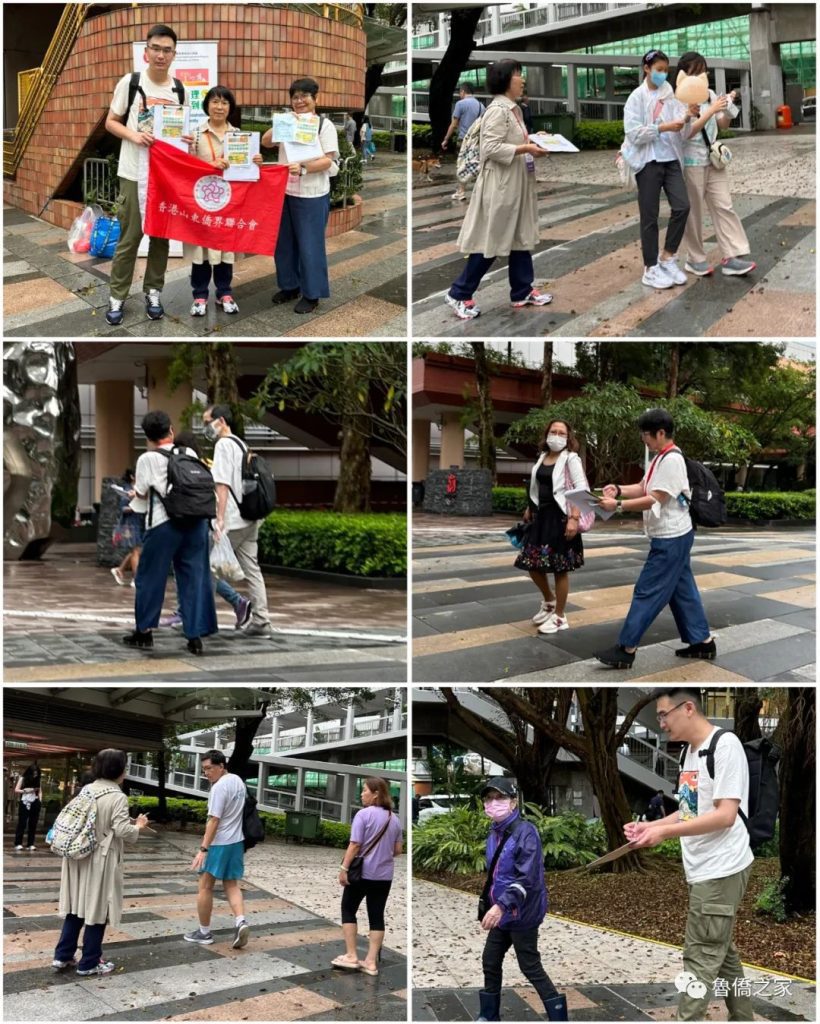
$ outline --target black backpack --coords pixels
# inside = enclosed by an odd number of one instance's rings
[[[265,829],[258,812],[256,798],[246,790],[245,802],[243,812],[243,824],[244,846],[245,852],[265,840]]]
[[[710,528],[719,527],[727,522],[727,514],[724,493],[712,471],[700,462],[686,457],[678,447],[669,450],[676,451],[684,457],[691,497],[688,502],[690,515],[694,526],[701,526]],[[667,451],[658,461],[666,457]]]
[[[229,435],[229,439],[235,441],[243,452],[242,471],[243,495],[240,502],[233,490],[229,488],[242,518],[249,521],[257,521],[265,518],[276,506],[276,484],[271,470],[264,458],[251,450],[235,435]]]
[[[749,833],[750,843],[753,848],[773,838],[779,809],[779,780],[777,774],[777,764],[781,755],[780,748],[764,737],[743,744],[749,770],[748,819],[740,807],[737,811]],[[718,729],[714,734],[708,748],[699,751],[697,756],[706,758],[706,765],[710,778],[714,780],[714,756],[717,742],[728,730]],[[682,772],[688,746],[683,747],[679,764],[679,773]],[[677,788],[680,788],[680,773]]]
[[[146,95],[140,84],[140,78],[141,72],[133,72],[130,76],[127,106],[125,116],[126,124],[135,98],[138,92],[142,100],[143,109],[148,110]],[[173,78],[173,90],[177,95],[180,105],[185,105],[185,92],[183,83],[178,78]]]
[[[167,474],[167,488],[164,496],[152,488],[147,525],[151,527],[154,493],[160,499],[170,519],[180,525],[192,525],[194,521],[202,519],[213,519],[216,515],[216,501],[214,480],[208,467],[196,457],[188,454],[184,449],[175,447],[170,451],[163,449],[156,449],[157,453],[168,459]]]

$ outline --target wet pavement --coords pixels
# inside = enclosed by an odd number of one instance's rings
[[[540,595],[526,573],[514,567],[516,553],[502,532],[511,526],[510,517],[456,522],[425,516],[414,522],[413,577],[413,682],[650,682],[804,682],[816,679],[816,584],[815,531],[811,528],[701,530],[697,535],[690,562],[718,648],[715,661],[679,659],[673,652],[682,645],[670,610],[664,610],[644,636],[631,670],[611,670],[593,658],[594,652],[615,643],[649,546],[637,523],[622,524],[618,530],[598,527],[584,537],[585,565],[571,574],[567,609],[568,629],[552,635],[539,634],[529,619],[538,609]]]
[[[561,993],[566,994],[570,1020],[603,1021],[676,1020],[678,995],[673,981],[682,970],[682,947],[596,927],[548,914],[539,931],[539,945],[545,970]],[[481,977],[481,954],[486,937],[475,918],[476,896],[414,877],[412,901],[414,945],[412,971],[414,1021],[469,1021],[477,1018]],[[757,1020],[815,1020],[815,984],[760,967],[744,965]],[[506,957],[500,1019],[511,1021],[545,1020],[544,1007],[518,967],[513,951]],[[711,1002],[707,1020],[727,1020],[726,1007],[721,999]]]
[[[4,330],[5,336],[145,338],[259,338],[308,336],[318,338],[364,336],[407,337],[406,280],[407,249],[406,156],[379,152],[376,161],[364,168],[362,194],[364,205],[361,227],[327,240],[331,297],[321,302],[317,313],[305,316],[293,313],[292,304],[273,307],[270,300],[277,288],[272,257],[250,256],[236,261],[233,293],[241,311],[234,316],[217,312],[211,300],[207,317],[191,318],[190,264],[183,258],[170,258],[162,300],[167,314],[158,322],[145,318],[141,281],[146,261],[140,258],[122,326],[114,328],[105,323],[111,261],[68,252],[65,231],[13,208],[4,207]]]
[[[36,852],[15,853],[7,843],[4,850],[4,1020],[46,1021],[265,1020],[406,1020],[407,965],[404,956],[388,946],[384,951],[379,977],[333,970],[329,962],[344,950],[339,923],[320,910],[307,907],[253,882],[255,861],[278,857],[283,870],[299,863],[319,865],[313,853],[332,854],[336,864],[339,851],[267,843],[246,855],[246,878],[242,884],[251,938],[245,949],[232,950],[233,918],[219,886],[216,890],[212,928],[216,941],[211,947],[185,942],[182,935],[196,926],[196,876],[188,871],[191,853],[172,837],[142,835],[136,847],[128,847],[125,858],[124,915],[118,929],[108,929],[103,946],[104,956],[117,964],[116,972],[99,978],[79,978],[72,970],[57,975],[50,966],[62,921],[57,915],[61,861],[42,845]],[[366,915],[361,912],[359,946],[362,955],[366,949]]]
[[[757,269],[745,277],[689,277],[687,285],[657,292],[642,285],[636,194],[618,188],[613,151],[591,151],[553,156],[539,162],[538,206],[541,241],[535,254],[536,285],[555,296],[548,307],[511,308],[505,259],[498,260],[474,296],[483,313],[472,321],[459,321],[444,303],[443,295],[462,270],[464,258],[455,245],[468,203],[453,202],[454,162],[446,162],[430,183],[413,178],[413,334],[418,337],[508,337],[529,336],[606,337],[815,337],[815,136],[813,124],[790,132],[759,133],[730,140],[735,159],[729,170],[735,209],[744,223]],[[709,262],[720,262],[712,228],[708,219],[704,235]],[[670,212],[664,200],[661,204],[662,231]]]
[[[402,682],[406,680],[406,598],[404,589],[362,588],[267,574],[268,607],[273,631],[272,637],[249,637],[235,629],[235,616],[229,604],[217,597],[218,635],[204,639],[205,657],[188,654],[183,634],[170,628],[156,629],[152,651],[137,651],[123,646],[121,637],[133,628],[134,589],[116,585],[108,569],[96,565],[93,545],[53,545],[40,561],[4,563],[4,661],[6,682],[79,680],[112,681],[161,677],[164,681],[207,681],[209,677],[247,682],[267,681],[312,682]],[[174,612],[176,595],[173,580],[169,578],[163,615]]]

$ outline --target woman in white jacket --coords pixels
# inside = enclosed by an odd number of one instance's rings
[[[569,424],[561,420],[553,420],[546,427],[541,454],[531,473],[528,507],[524,514],[524,521],[530,524],[523,549],[514,563],[516,567],[527,571],[542,595],[541,605],[532,620],[540,633],[551,634],[568,628],[565,608],[569,592],[569,573],[584,565],[583,546],[579,528],[580,516],[579,509],[566,501],[567,490],[588,489],[588,484],[578,451],[578,444]],[[555,574],[555,594],[550,587],[547,573]]]
[[[676,254],[681,243],[690,207],[683,172],[683,148],[680,133],[685,122],[685,108],[675,97],[668,80],[669,60],[660,50],[650,50],[642,60],[644,81],[629,97],[624,108],[624,124],[625,140],[622,149],[623,158],[635,173],[640,217],[641,244],[644,266],[642,284],[659,289],[686,284],[687,278],[676,262]],[[659,232],[658,221],[661,191],[665,192],[671,211],[663,252],[659,253]]]

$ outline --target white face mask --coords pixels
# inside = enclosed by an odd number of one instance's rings
[[[567,445],[567,437],[562,435],[549,434],[547,437],[547,445],[552,452],[559,452],[565,449]]]

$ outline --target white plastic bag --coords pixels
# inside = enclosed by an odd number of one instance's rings
[[[89,253],[91,244],[91,236],[96,219],[102,215],[103,211],[99,206],[87,205],[82,212],[73,222],[68,233],[67,243],[69,251],[75,253]]]
[[[210,554],[210,563],[212,571],[216,576],[229,582],[235,582],[244,579],[244,574],[234,552],[227,535],[223,533],[219,540],[214,540]]]

